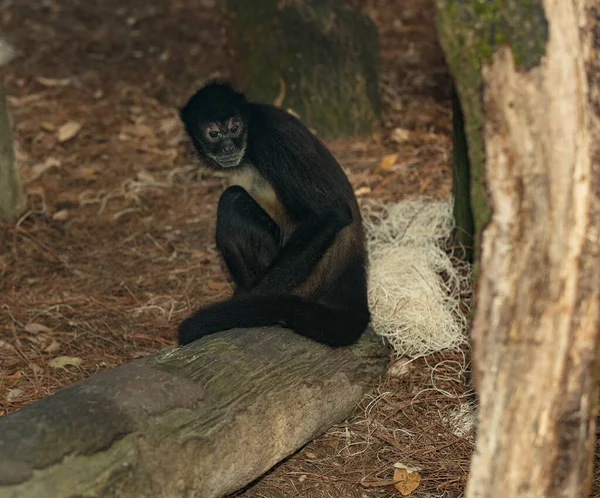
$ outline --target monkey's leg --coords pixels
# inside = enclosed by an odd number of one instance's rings
[[[280,231],[279,227],[268,214],[248,193],[245,189],[239,186],[233,186],[226,189],[221,196],[218,206],[217,215],[216,244],[222,254],[228,269],[239,290],[249,291],[264,274],[280,249]]]
[[[264,276],[254,288],[255,291],[271,293],[274,291],[278,293],[289,293],[308,278],[325,253],[334,242],[336,237],[340,230],[352,222],[352,214],[349,209],[338,212],[327,212],[311,218],[298,226],[288,241],[275,258]]]

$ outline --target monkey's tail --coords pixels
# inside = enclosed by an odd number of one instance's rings
[[[276,296],[253,294],[245,294],[226,301],[214,304],[200,310],[182,322],[179,328],[179,343],[183,345],[210,334],[229,329],[279,325],[293,330],[300,335],[330,346],[345,346],[356,342],[368,325],[370,318],[367,306],[362,309],[339,309],[293,295]]]

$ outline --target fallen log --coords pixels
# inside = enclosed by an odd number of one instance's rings
[[[144,358],[92,376],[0,419],[0,498],[147,497],[218,497],[237,490],[261,475],[272,466],[330,427],[346,418],[385,369],[387,354],[381,340],[369,330],[355,346],[333,349],[314,343],[287,330],[270,328],[233,330],[207,337],[183,348],[166,348],[153,357]]]

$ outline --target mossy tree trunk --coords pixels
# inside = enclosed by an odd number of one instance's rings
[[[260,0],[250,2],[246,0],[226,0],[226,13],[228,36],[232,66],[232,79],[236,86],[258,101],[271,104],[278,100],[282,107],[296,112],[308,126],[317,130],[320,136],[346,136],[371,132],[378,121],[380,112],[378,85],[378,35],[374,24],[368,17],[336,0]]]
[[[479,250],[476,312],[473,329],[474,379],[480,402],[478,437],[467,490],[467,498],[523,497],[588,497],[595,435],[597,388],[594,375],[600,330],[600,70],[599,48],[600,8],[599,0],[437,0],[439,32],[464,110],[471,165],[471,199]]]

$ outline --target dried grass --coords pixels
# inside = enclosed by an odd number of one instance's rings
[[[364,216],[369,254],[369,299],[373,329],[388,340],[397,354],[418,357],[445,350],[457,350],[468,343],[467,320],[471,290],[471,276],[470,265],[453,256],[447,249],[451,241],[454,219],[452,213],[452,198],[440,200],[420,199],[406,200],[390,206],[382,206],[377,213],[367,209]]]

